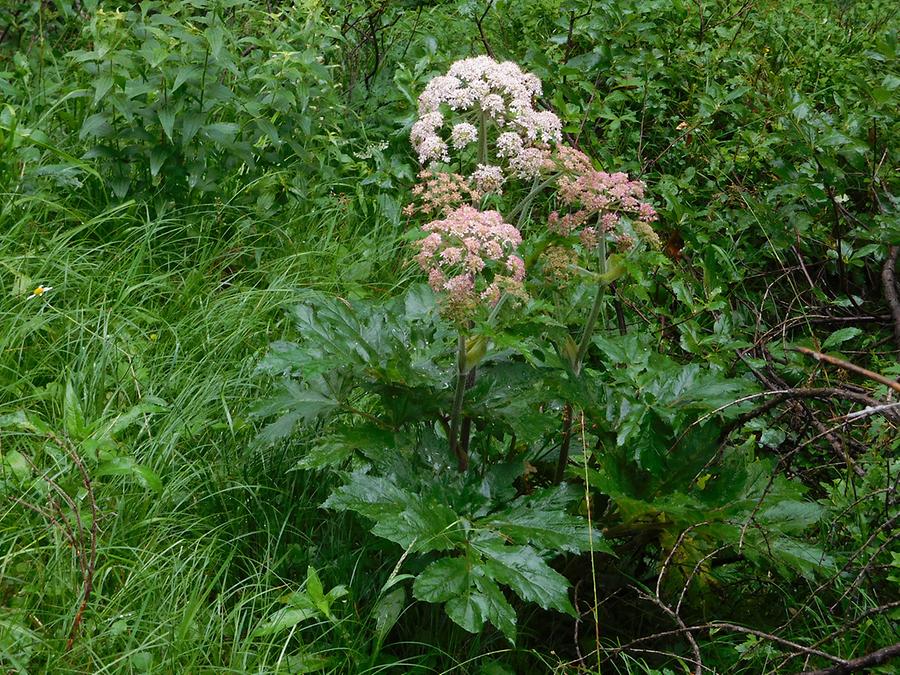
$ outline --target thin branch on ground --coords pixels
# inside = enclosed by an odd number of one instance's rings
[[[896,392],[900,393],[900,383],[885,376],[849,362],[805,347],[791,347],[792,350],[808,355],[818,361],[827,363],[835,366],[847,371],[860,375],[884,385],[892,389]]]
[[[806,671],[800,675],[844,675],[882,665],[895,658],[900,657],[900,642],[878,650],[862,657],[850,660],[833,667],[829,668],[811,671]]]

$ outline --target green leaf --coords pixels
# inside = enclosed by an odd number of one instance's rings
[[[71,380],[68,380],[66,384],[63,406],[63,420],[66,431],[73,439],[81,440],[86,436],[88,432],[80,399]]]
[[[436,302],[434,291],[427,284],[418,284],[411,287],[407,292],[404,301],[406,318],[410,320],[423,320],[433,318]]]
[[[446,601],[445,610],[450,619],[464,629],[472,633],[479,633],[487,619],[514,644],[516,629],[516,617],[513,609],[495,582],[485,576],[483,569],[477,566],[469,570],[469,560],[458,558],[434,562],[414,583],[414,596],[433,602]],[[416,584],[419,584],[420,595],[416,595]]]
[[[823,350],[831,349],[840,345],[847,341],[852,339],[863,333],[862,329],[855,327],[845,327],[834,332],[823,342],[822,347]]]
[[[95,92],[93,100],[94,105],[104,98],[114,84],[114,80],[112,76],[108,74],[105,74],[94,80],[93,85]]]
[[[293,675],[302,675],[308,673],[319,672],[326,669],[330,669],[333,673],[335,659],[331,656],[319,654],[289,654],[285,656],[283,663],[283,672]]]
[[[486,557],[483,567],[488,577],[509,587],[525,600],[534,602],[545,609],[554,609],[575,616],[575,611],[568,597],[568,583],[564,577],[548,566],[535,550],[527,546],[506,546],[499,542],[483,540],[472,543],[474,547]]]
[[[199,67],[191,65],[183,65],[178,68],[175,79],[172,85],[171,93],[175,93],[186,81],[199,79],[202,75],[202,71]]]
[[[345,585],[339,585],[332,587],[328,592],[325,597],[329,604],[329,607],[333,605],[335,601],[348,595],[349,591]]]
[[[298,462],[295,468],[308,470],[312,470],[338,466],[354,454],[354,447],[338,439],[326,439],[316,445],[302,458]]]
[[[326,599],[321,581],[316,571],[312,566],[308,566],[306,586],[306,592],[313,603],[325,616],[330,618],[330,604]]]
[[[591,70],[600,62],[600,54],[592,51],[581,54],[573,57],[568,60],[565,65],[568,68],[572,69],[573,72],[583,73]]]
[[[402,511],[395,514],[383,514],[371,531],[375,534],[396,543],[405,548],[413,547],[416,551],[437,551],[452,550],[459,545],[460,520],[456,513],[446,506],[418,496]]]
[[[103,113],[97,113],[85,118],[79,133],[79,138],[83,139],[91,137],[107,137],[113,133],[113,127],[109,122],[107,116]]]
[[[254,629],[250,636],[252,638],[266,636],[281,632],[309,619],[314,618],[319,615],[318,609],[300,608],[284,608],[276,611]]]
[[[132,99],[156,91],[156,87],[155,87],[142,78],[127,79],[124,88],[124,93],[127,99]]]
[[[278,601],[288,605],[296,609],[318,610],[306,590],[301,591],[293,591],[280,597]]]
[[[161,399],[155,399],[161,403],[153,403],[147,402],[137,404],[124,413],[114,418],[105,431],[103,435],[113,437],[128,428],[146,415],[154,413],[163,412],[165,408]]]
[[[19,409],[17,412],[0,415],[0,429],[15,429],[37,433],[45,433],[50,430],[44,423],[37,420],[23,411]]]
[[[281,391],[275,396],[258,405],[252,414],[256,416],[264,416],[284,411],[284,415],[273,423],[267,426],[256,438],[256,444],[271,444],[284,438],[290,434],[297,423],[302,421],[309,422],[318,416],[334,411],[339,405],[338,401],[315,390],[302,388],[296,381],[286,380],[282,382]]]
[[[359,451],[364,455],[369,456],[380,453],[384,448],[396,448],[400,442],[394,433],[380,428],[372,424],[364,423],[357,425],[338,428],[334,434],[323,438],[312,447],[305,456],[298,461],[296,468],[301,469],[318,469],[340,465]]]
[[[474,582],[485,599],[485,612],[487,620],[502,632],[511,643],[515,645],[516,631],[516,616],[515,611],[504,595],[500,587],[487,577],[476,577]]]
[[[464,593],[448,600],[445,606],[445,610],[450,619],[467,631],[474,634],[480,632],[487,617],[487,600],[484,595],[472,589],[467,589]]]
[[[350,481],[345,485],[335,490],[328,498],[322,506],[326,508],[337,510],[351,510],[371,519],[377,520],[385,516],[398,513],[405,509],[413,500],[411,495],[398,487],[388,479],[357,473],[352,475]]]
[[[24,456],[16,450],[13,450],[0,454],[1,465],[13,475],[17,480],[22,481],[31,476],[31,466]]]
[[[255,409],[253,414],[257,416],[263,416],[281,411],[288,411],[296,413],[305,420],[310,421],[319,415],[337,408],[339,404],[336,400],[316,390],[303,388],[300,384],[291,380],[285,380],[282,384],[281,391],[274,397],[264,402]]]
[[[396,623],[406,605],[406,590],[402,586],[394,589],[387,594],[380,598],[373,609],[373,614],[375,618],[375,629],[376,639],[379,644],[386,638],[391,629]]]
[[[563,510],[578,496],[574,488],[563,485],[538,491],[531,495],[522,495],[504,510],[478,522],[479,526],[498,530],[518,544],[530,544],[541,549],[567,551],[575,553],[588,550],[611,552],[609,546],[603,541],[602,534],[596,530],[591,533],[585,520],[568,514]]]
[[[232,145],[240,128],[236,123],[215,123],[206,125],[203,128],[205,134],[215,142],[221,145],[226,146]]]
[[[262,446],[271,445],[288,437],[293,431],[298,422],[302,419],[302,415],[292,412],[281,416],[273,422],[265,426],[254,439],[254,445]]]
[[[413,585],[413,595],[416,599],[434,603],[445,602],[466,592],[470,585],[470,578],[469,561],[465,558],[456,557],[452,558],[443,558],[432,563],[419,574]]]
[[[224,40],[224,30],[220,23],[206,29],[205,33],[210,49],[211,55],[213,59],[218,59],[220,53],[222,49]]]
[[[119,457],[102,463],[92,474],[97,477],[110,476],[127,476],[135,478],[142,486],[157,493],[161,493],[163,489],[162,481],[157,474],[147,467],[137,463],[132,457]]]
[[[171,143],[173,140],[173,132],[176,115],[175,111],[171,109],[158,110],[158,116],[163,130]]]
[[[205,115],[201,112],[188,112],[183,115],[182,119],[181,146],[184,147],[188,145],[202,126],[205,121]]]
[[[149,162],[151,176],[155,177],[159,172],[161,168],[168,156],[168,152],[164,146],[157,145],[150,149]]]

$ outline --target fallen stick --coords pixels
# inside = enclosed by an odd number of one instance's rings
[[[897,392],[900,393],[900,383],[885,376],[849,362],[814,350],[803,347],[793,347],[792,350],[808,355],[818,361],[827,363],[848,371],[861,375],[867,378],[885,385]]]

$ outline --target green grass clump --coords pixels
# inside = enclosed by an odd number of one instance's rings
[[[3,411],[26,410],[39,415],[61,433],[66,384],[72,383],[87,421],[111,418],[143,402],[153,405],[117,443],[120,452],[146,467],[162,482],[157,492],[134,480],[106,476],[93,482],[100,517],[94,585],[80,633],[69,653],[64,647],[77,605],[80,581],[75,561],[61,534],[35,514],[8,500],[2,505],[0,528],[4,632],[0,652],[13,666],[39,663],[46,672],[116,672],[154,667],[177,673],[212,667],[238,672],[271,666],[284,656],[281,643],[249,642],[245,637],[280,595],[297,582],[292,573],[313,563],[342,580],[357,561],[332,553],[347,543],[348,524],[324,517],[316,508],[326,495],[316,480],[291,472],[290,455],[272,456],[249,448],[253,430],[246,416],[260,390],[252,370],[271,338],[282,330],[282,305],[313,289],[336,293],[371,292],[338,273],[360,259],[380,254],[387,268],[396,244],[387,227],[381,251],[353,232],[339,229],[322,211],[316,219],[302,214],[263,236],[244,233],[221,236],[217,215],[193,209],[159,220],[145,220],[137,207],[94,218],[88,227],[64,229],[31,202],[25,215],[4,223],[0,246],[4,284],[0,307],[4,330],[0,339],[0,395]],[[27,434],[5,434],[3,448],[42,457],[41,442]],[[48,456],[45,469],[59,480],[61,467]],[[53,288],[41,297],[28,297],[39,283]],[[99,236],[114,225],[116,239]],[[330,570],[337,560],[347,568]]]

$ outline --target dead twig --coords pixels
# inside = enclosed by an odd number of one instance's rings
[[[812,606],[813,601],[818,598],[823,591],[847,573],[850,569],[854,562],[876,539],[882,531],[890,531],[896,521],[900,518],[900,513],[890,518],[875,529],[864,543],[853,553],[848,558],[842,567],[828,579],[824,581],[809,594],[809,599],[786,621],[777,628],[778,632],[784,630],[793,624],[794,620],[801,616],[804,611]]]
[[[689,644],[694,657],[695,671],[695,675],[702,675],[703,667],[702,658],[698,643],[678,613],[672,609],[657,596],[652,596],[636,589],[640,595],[657,606],[673,620],[680,628]]]
[[[61,530],[64,536],[73,549],[82,577],[82,585],[79,602],[65,647],[66,652],[71,650],[78,633],[83,617],[91,596],[97,557],[97,547],[99,531],[98,509],[91,480],[83,461],[70,441],[51,432],[47,432],[42,435],[66,453],[77,468],[91,512],[90,528],[85,527],[78,505],[63,487],[46,472],[42,472],[32,459],[26,453],[20,453],[32,469],[52,490],[49,500],[50,510],[39,507],[17,497],[10,497],[13,502],[44,517],[49,524]],[[53,496],[54,492],[70,509],[75,522],[74,526],[63,510],[59,500]]]
[[[717,630],[721,630],[755,636],[795,650],[809,656],[816,656],[840,665],[845,665],[851,662],[815,648],[808,647],[772,634],[725,622],[713,622],[705,624],[669,630],[637,638],[623,645],[607,650],[604,663],[623,651],[627,651],[638,644],[666,637],[670,637],[687,632],[692,633]]]
[[[864,578],[872,569],[878,556],[885,550],[890,550],[890,545],[900,537],[900,532],[896,532],[887,538],[870,557],[868,562],[864,565],[852,583],[832,605],[829,609],[830,612],[834,612],[841,601],[853,592],[857,588]]]
[[[884,385],[890,388],[896,392],[900,393],[900,383],[885,376],[849,362],[814,350],[803,347],[793,347],[792,350],[808,355],[818,361],[828,363],[844,370],[858,374]]]
[[[851,621],[842,625],[836,630],[812,644],[811,647],[816,648],[827,643],[854,628],[867,619],[871,617],[900,607],[900,601],[895,601],[890,603],[869,609],[858,616]],[[789,661],[804,654],[799,653],[795,653],[787,656],[779,665],[776,669],[776,672],[781,672],[785,668]]]
[[[900,656],[900,642],[895,644],[881,649],[861,657],[844,662],[834,667],[811,671],[806,671],[800,675],[843,675],[867,669],[884,664],[891,660]]]
[[[881,276],[885,299],[891,311],[893,319],[893,329],[896,346],[900,349],[900,293],[898,293],[898,288],[895,274],[898,258],[900,255],[900,245],[894,245],[889,248],[888,255],[882,270]]]
[[[67,450],[69,455],[78,468],[91,510],[90,549],[87,566],[83,574],[83,585],[82,600],[77,610],[66,646],[66,651],[70,650],[77,635],[84,613],[89,601],[92,590],[94,571],[96,565],[98,530],[98,511],[91,481],[88,473],[83,463],[71,444],[67,444]]]
[[[483,29],[483,23],[492,7],[493,7],[493,0],[489,0],[485,9],[479,18],[475,19],[475,22],[479,32],[480,38],[488,56],[495,59],[495,55]]]

